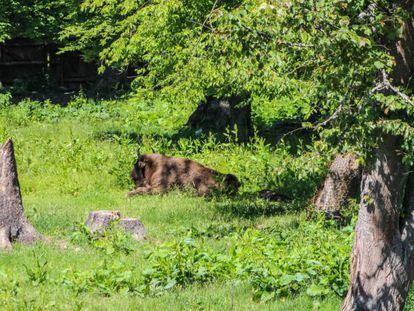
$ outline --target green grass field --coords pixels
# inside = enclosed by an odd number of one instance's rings
[[[94,107],[90,104],[63,108],[27,102],[16,106],[4,106],[0,111],[0,137],[3,142],[8,137],[14,138],[25,210],[30,220],[39,231],[50,239],[29,247],[15,244],[12,252],[0,254],[0,305],[6,310],[71,310],[75,309],[108,310],[337,310],[347,285],[348,257],[352,240],[352,229],[307,219],[302,199],[290,203],[267,203],[254,198],[253,193],[269,181],[269,174],[264,170],[276,170],[274,184],[287,183],[293,196],[307,191],[314,185],[308,181],[320,173],[313,167],[320,167],[323,160],[311,151],[300,158],[286,157],[286,151],[271,147],[258,140],[246,146],[217,142],[208,137],[204,142],[188,138],[173,141],[161,129],[145,127],[143,123],[133,127],[133,121],[123,122],[128,114],[141,119],[139,108],[121,108],[115,103]],[[200,198],[190,192],[174,191],[166,195],[126,198],[126,193],[132,186],[128,176],[136,151],[136,141],[130,137],[133,131],[146,134],[141,147],[144,152],[156,151],[195,159],[224,172],[234,172],[244,181],[240,196],[229,198],[224,197]],[[124,216],[140,218],[149,232],[144,242],[134,242],[121,235],[118,240],[89,241],[79,226],[92,210],[119,210]],[[263,162],[273,163],[273,167],[267,168]],[[304,173],[298,177],[299,168]]]

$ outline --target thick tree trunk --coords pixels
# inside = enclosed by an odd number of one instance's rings
[[[233,129],[237,126],[237,138],[239,142],[248,142],[249,138],[253,135],[253,127],[251,117],[251,109],[250,105],[245,105],[241,107],[237,106],[242,102],[243,97],[237,96],[232,96],[227,99],[217,99],[212,97],[208,98],[206,103],[201,103],[196,110],[190,117],[186,125],[195,130],[201,130],[209,134],[209,132],[223,134],[227,128]]]
[[[405,261],[407,268],[408,277],[410,281],[414,280],[414,171],[414,167],[411,167],[407,182],[403,205],[403,213],[402,218],[400,215],[400,230],[402,234],[401,240],[402,239],[404,250],[404,255]]]
[[[14,154],[13,142],[9,139],[0,149],[0,249],[11,249],[11,241],[19,241],[25,243],[30,243],[42,237],[29,222],[25,216],[22,201],[19,184],[16,164]]]
[[[349,291],[343,305],[343,310],[402,310],[408,291],[409,281],[406,269],[404,250],[400,232],[399,215],[402,204],[406,177],[402,165],[401,157],[398,153],[399,143],[397,138],[392,136],[386,136],[376,151],[376,159],[371,167],[363,174],[361,188],[361,201],[352,256],[351,271],[351,282]]]
[[[355,190],[356,185],[358,185],[360,181],[360,170],[356,162],[357,157],[353,154],[346,154],[344,155],[338,154],[330,166],[328,174],[321,189],[316,195],[314,200],[315,204],[315,210],[319,212],[323,212],[328,215],[340,215],[340,210],[348,198]]]
[[[400,151],[401,145],[398,138],[381,133],[382,140],[375,154],[375,160],[369,169],[363,175],[361,186],[361,199],[359,216],[357,224],[351,264],[351,284],[342,308],[344,310],[402,310],[414,275],[414,262],[413,258],[414,246],[414,182],[412,175],[406,183],[407,175],[402,166]],[[414,61],[413,57],[414,45],[413,35],[414,31],[414,18],[412,15],[404,24],[401,38],[394,42],[390,42],[385,39],[382,45],[386,45],[393,56],[396,64],[392,73],[393,82],[399,85],[408,86],[414,72]],[[412,8],[414,4],[413,0],[394,2],[407,10]]]

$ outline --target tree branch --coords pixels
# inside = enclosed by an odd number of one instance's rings
[[[403,93],[396,87],[391,84],[389,80],[385,71],[386,70],[381,70],[382,80],[382,81],[375,86],[370,92],[372,94],[376,92],[377,92],[385,90],[390,90],[403,99],[405,103],[406,103],[414,107],[414,104],[410,97]]]
[[[300,127],[286,133],[279,139],[282,140],[286,137],[296,132],[307,129],[314,130],[315,130],[320,127],[324,127],[326,126],[333,121],[338,118],[343,109],[344,105],[348,98],[348,93],[340,103],[339,107],[335,110],[333,114],[331,115],[325,120],[321,122],[315,124],[309,127]]]

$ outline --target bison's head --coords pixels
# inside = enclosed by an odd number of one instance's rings
[[[226,189],[231,193],[236,193],[240,187],[241,185],[241,184],[236,176],[232,174],[226,174],[225,177],[225,181],[224,179]]]
[[[136,186],[136,187],[140,187],[144,186],[145,180],[145,166],[142,160],[140,159],[138,159],[133,168],[131,172],[131,178],[134,182]]]

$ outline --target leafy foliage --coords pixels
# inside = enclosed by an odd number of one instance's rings
[[[199,284],[236,279],[248,281],[254,289],[254,298],[263,302],[282,296],[290,296],[306,290],[306,294],[312,297],[321,297],[334,294],[344,296],[348,285],[349,255],[353,234],[352,225],[338,230],[328,223],[320,222],[319,223],[295,225],[289,228],[270,227],[260,230],[253,228],[229,228],[215,238],[223,239],[225,247],[220,249],[213,249],[206,244],[206,237],[214,235],[218,228],[211,226],[200,231],[194,228],[189,231],[186,238],[165,243],[150,250],[147,256],[151,267],[143,271],[141,277],[135,269],[120,262],[116,252],[105,251],[107,258],[101,262],[90,272],[81,272],[74,270],[65,270],[62,283],[77,294],[87,291],[98,291],[105,296],[121,291],[127,293],[143,295],[156,295],[175,288],[183,288],[195,283]],[[108,249],[113,249],[112,244],[102,243]]]
[[[134,246],[132,238],[122,230],[118,227],[116,222],[113,222],[107,229],[102,232],[91,232],[89,228],[82,223],[76,224],[76,229],[73,233],[71,238],[73,242],[79,243],[83,242],[92,247],[109,255],[116,253],[120,253],[128,255],[134,251]]]
[[[342,230],[348,233],[344,235],[319,223],[299,226],[288,229],[270,228],[264,231],[251,228],[225,236],[227,248],[220,251],[214,251],[205,246],[202,239],[189,238],[164,245],[150,253],[149,258],[153,263],[152,268],[144,272],[144,283],[148,292],[152,290],[164,291],[177,286],[184,287],[192,283],[202,283],[233,278],[248,279],[255,290],[255,298],[264,301],[277,297],[295,294],[306,289],[309,296],[322,296],[334,293],[340,296],[345,296],[348,284],[349,254],[352,237],[352,227],[346,227]]]
[[[1,10],[0,15],[0,42],[7,38],[20,37],[34,39],[38,41],[49,40],[56,40],[59,30],[62,29],[65,23],[65,18],[78,1],[74,0],[55,0],[51,1],[43,0],[32,0],[28,1],[14,0],[1,0],[0,3]]]
[[[183,241],[174,242],[164,245],[160,248],[150,253],[149,257],[154,263],[151,268],[143,272],[146,292],[151,293],[151,291],[164,290],[168,290],[176,286],[184,287],[193,283],[204,283],[229,278],[234,268],[229,256],[212,253],[197,241],[191,238],[188,238]]]
[[[34,261],[34,266],[32,267],[24,266],[26,271],[26,273],[29,279],[32,283],[33,285],[37,286],[46,282],[48,278],[48,272],[47,261],[41,258],[35,253],[33,253]]]
[[[120,260],[113,261],[108,259],[106,259],[101,262],[99,262],[95,269],[91,271],[80,272],[69,270],[64,271],[62,280],[62,284],[73,291],[78,295],[83,292],[92,291],[96,291],[104,296],[109,296],[114,293],[120,292],[125,294],[137,292],[137,288],[136,273],[132,267],[128,266]]]
[[[409,14],[405,11],[383,0],[371,1],[360,0],[338,1],[317,0],[311,1],[261,1],[253,0],[232,2],[198,1],[189,3],[178,0],[161,0],[152,2],[121,0],[100,1],[88,0],[81,3],[81,11],[74,14],[73,23],[62,32],[62,38],[69,39],[67,50],[79,49],[91,58],[99,58],[105,66],[125,67],[131,65],[140,65],[134,84],[140,99],[160,100],[169,103],[169,109],[189,109],[210,95],[224,97],[235,94],[244,96],[258,108],[259,116],[267,122],[274,120],[299,119],[303,121],[318,119],[323,121],[341,105],[342,114],[338,124],[342,130],[331,130],[324,132],[323,136],[336,144],[346,138],[352,144],[359,144],[360,150],[364,150],[373,144],[369,141],[374,127],[367,125],[379,119],[378,108],[372,109],[373,102],[380,99],[369,92],[377,82],[378,70],[389,70],[392,66],[392,59],[381,44],[383,37],[391,39],[399,35],[402,23]],[[395,95],[379,101],[389,109],[410,110],[406,105],[399,105]],[[259,107],[273,107],[272,114],[268,115]],[[400,122],[408,122],[400,118]]]

